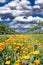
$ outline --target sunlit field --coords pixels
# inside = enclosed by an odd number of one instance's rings
[[[0,35],[0,65],[43,65],[43,34],[28,34],[22,35],[24,34],[21,34],[17,35]]]

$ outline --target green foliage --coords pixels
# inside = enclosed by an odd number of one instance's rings
[[[41,27],[37,26],[34,26],[25,32],[23,33],[31,32],[31,33],[35,30],[39,29]]]
[[[38,24],[39,26],[43,26],[43,22],[39,22]]]
[[[31,31],[39,29],[39,26],[34,26],[29,30]]]
[[[8,26],[4,24],[0,24],[0,34],[16,34],[17,32],[12,29]]]

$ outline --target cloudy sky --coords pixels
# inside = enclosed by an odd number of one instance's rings
[[[43,0],[0,0],[0,24],[3,23],[7,25],[10,25],[8,26],[14,29],[19,32],[23,32],[28,29],[35,25],[40,21],[43,21]]]

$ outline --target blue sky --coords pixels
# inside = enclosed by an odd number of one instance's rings
[[[14,29],[19,32],[23,32],[28,29],[35,25],[36,25],[36,23],[40,22],[38,21],[43,21],[43,0],[0,0],[0,24],[3,23],[7,25],[10,25],[8,26]],[[26,24],[26,22],[27,22],[27,23]],[[32,23],[31,24],[31,22],[32,22]]]

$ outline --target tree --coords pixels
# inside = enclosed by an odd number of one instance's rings
[[[16,34],[17,32],[8,26],[4,24],[0,24],[0,34]]]
[[[40,20],[38,24],[39,26],[43,26],[43,21],[41,22]]]

